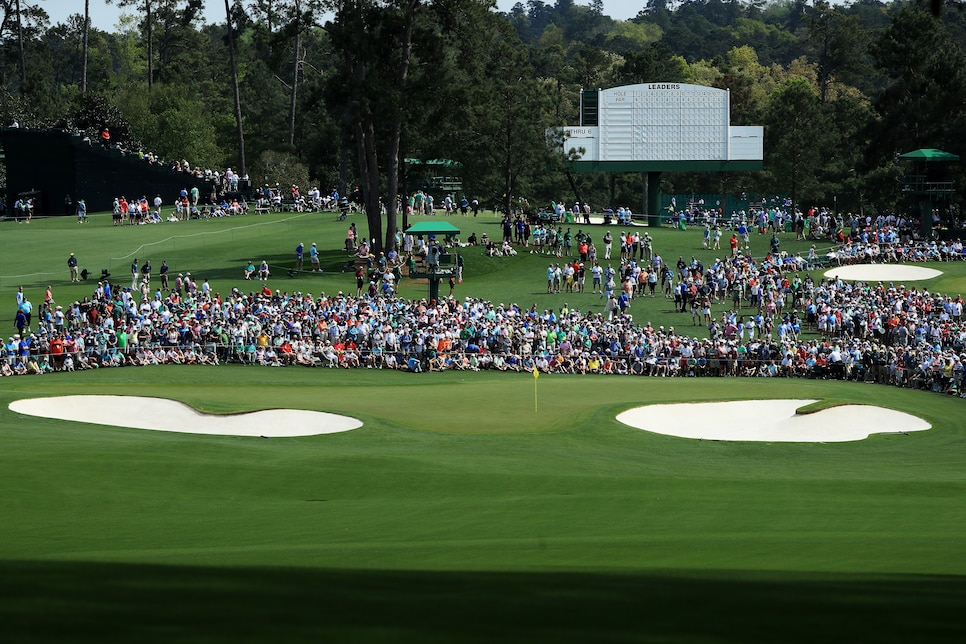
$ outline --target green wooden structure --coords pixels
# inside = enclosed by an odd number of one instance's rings
[[[456,274],[458,254],[453,254],[441,252],[434,256],[432,249],[424,270],[415,270],[413,266],[410,267],[409,277],[413,279],[427,279],[429,286],[429,301],[439,300],[439,284],[442,279],[447,279]],[[404,233],[423,237],[442,236],[449,240],[451,240],[460,234],[460,229],[446,221],[421,221],[407,228]],[[440,248],[446,248],[441,243]]]
[[[899,159],[909,162],[911,170],[903,179],[903,192],[918,199],[920,211],[920,235],[927,239],[932,235],[933,221],[932,214],[938,202],[948,200],[955,192],[954,185],[949,174],[949,164],[959,161],[960,156],[937,149],[920,149],[900,155]]]

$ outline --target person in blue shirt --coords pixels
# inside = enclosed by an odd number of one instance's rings
[[[4,347],[8,363],[9,362],[16,358],[18,350],[20,335],[16,335],[18,336],[10,337]]]
[[[15,318],[14,325],[17,330],[18,336],[22,336],[24,333],[26,327],[27,329],[27,319],[26,315],[22,310],[18,308]]]
[[[31,328],[33,304],[25,297],[18,307],[18,313],[22,313],[25,319],[25,326],[28,333],[30,332],[30,326]]]
[[[630,298],[626,292],[622,292],[620,296],[617,299],[617,303],[621,313],[625,313],[630,303]]]
[[[312,267],[312,272],[321,272],[320,265],[320,260],[318,254],[317,245],[313,242],[311,245],[309,252],[310,256],[310,260]]]
[[[22,338],[18,344],[18,351],[21,358],[25,361],[29,356],[33,345],[32,339],[36,336],[22,336]]]
[[[304,246],[302,242],[300,242],[295,249],[296,259],[295,270],[301,271],[303,266],[303,260]]]

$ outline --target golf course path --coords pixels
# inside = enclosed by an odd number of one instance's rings
[[[686,438],[709,440],[778,442],[841,442],[861,440],[874,433],[903,433],[931,429],[930,424],[916,416],[880,407],[867,405],[845,405],[828,408],[812,413],[798,414],[796,410],[817,401],[813,400],[778,399],[703,403],[659,404],[638,407],[619,414],[617,420],[632,427],[660,434]]]
[[[360,428],[364,423],[354,418],[324,412],[289,409],[274,409],[227,415],[204,414],[182,403],[161,398],[105,395],[75,395],[70,396],[23,399],[11,402],[8,409],[26,415],[86,423],[161,431],[229,436],[264,437],[297,437],[342,432]]]

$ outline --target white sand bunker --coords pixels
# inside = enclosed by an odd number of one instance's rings
[[[617,420],[633,427],[664,435],[710,440],[784,442],[841,442],[861,440],[874,433],[901,433],[931,429],[930,424],[916,416],[880,407],[863,405],[847,405],[828,408],[814,413],[797,415],[795,410],[817,401],[781,399],[768,400],[649,405],[632,409],[618,415]]]
[[[832,278],[838,277],[844,280],[879,281],[917,281],[930,279],[942,275],[942,271],[925,267],[896,264],[855,264],[833,268],[826,271],[823,276]]]
[[[26,415],[95,424],[162,431],[229,436],[266,437],[298,437],[349,431],[362,426],[362,422],[354,418],[323,412],[286,409],[277,409],[229,415],[213,415],[201,413],[179,402],[159,398],[145,397],[101,395],[75,396],[23,399],[9,403],[10,410]]]

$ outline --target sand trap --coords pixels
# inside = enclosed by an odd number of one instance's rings
[[[926,280],[942,275],[942,271],[925,267],[896,264],[857,264],[838,267],[826,271],[823,276],[832,278],[838,277],[844,280],[878,281],[889,282]]]
[[[932,427],[925,421],[912,415],[880,407],[863,405],[847,405],[829,408],[815,413],[797,415],[796,410],[816,400],[768,400],[649,405],[632,409],[618,415],[617,420],[633,427],[660,434],[689,438],[712,440],[780,442],[841,442],[861,440],[874,433],[895,433],[927,430]]]
[[[145,397],[100,395],[92,396],[77,395],[71,396],[24,399],[10,402],[9,410],[26,415],[95,424],[162,431],[229,436],[266,437],[298,437],[349,431],[362,426],[362,422],[353,418],[323,412],[286,409],[277,409],[230,415],[210,415],[199,412],[179,402],[159,398]]]

